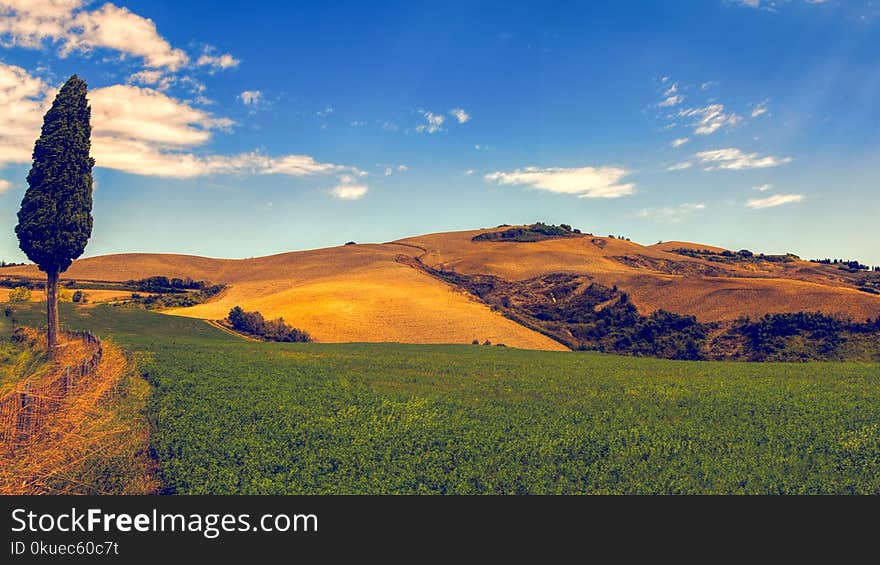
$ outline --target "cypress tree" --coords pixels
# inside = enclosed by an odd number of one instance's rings
[[[21,204],[16,231],[22,251],[47,275],[47,335],[50,352],[57,346],[58,320],[58,308],[57,303],[59,274],[67,270],[75,259],[82,255],[91,234],[93,220],[91,215],[94,160],[90,157],[91,111],[86,98],[87,84],[74,74],[60,90],[44,119],[41,134],[34,147],[32,167],[27,178],[28,187]]]

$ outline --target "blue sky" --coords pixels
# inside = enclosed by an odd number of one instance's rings
[[[867,0],[495,3],[231,2],[115,2],[0,0],[0,259],[22,260],[13,231],[38,128],[57,87],[73,72],[88,80],[93,109],[93,154],[96,159],[95,228],[86,255],[133,251],[190,253],[220,257],[243,257],[342,244],[346,241],[375,242],[424,233],[537,221],[564,222],[598,234],[622,234],[644,244],[677,239],[769,252],[793,252],[805,257],[846,257],[880,265],[880,247],[874,238],[880,206],[880,6]]]

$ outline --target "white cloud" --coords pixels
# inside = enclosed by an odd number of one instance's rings
[[[367,123],[366,121],[361,121],[355,120],[350,122],[350,126],[353,127],[364,127],[368,124]]]
[[[680,104],[684,101],[684,97],[680,95],[674,95],[666,98],[658,104],[661,107],[672,107]]]
[[[463,124],[469,121],[471,117],[464,109],[458,108],[450,110],[449,114],[455,117],[459,124]]]
[[[13,186],[11,182],[7,180],[3,179],[0,179],[0,194],[2,194],[7,191],[11,189]]]
[[[209,53],[205,53],[199,57],[196,63],[199,66],[208,66],[214,69],[226,69],[236,67],[239,65],[240,61],[231,55],[229,54],[214,55]]]
[[[399,173],[408,171],[409,167],[403,164],[397,165],[391,164],[387,165],[377,164],[376,166],[384,169],[384,176],[390,176],[395,173]]]
[[[765,198],[747,200],[746,206],[753,209],[761,209],[779,206],[791,203],[796,203],[804,201],[804,196],[800,194],[780,194],[774,195]]]
[[[768,113],[768,101],[763,101],[754,107],[751,113],[751,118],[755,118]]]
[[[707,205],[701,203],[687,203],[674,207],[648,208],[643,209],[638,212],[637,217],[646,218],[669,223],[679,223],[686,217],[698,211],[705,210]]]
[[[163,92],[167,90],[176,82],[176,78],[170,75],[166,75],[163,71],[157,70],[142,70],[131,75],[128,80],[128,84],[139,84],[153,87]]]
[[[0,0],[0,35],[6,44],[32,48],[41,48],[48,42],[58,45],[60,54],[65,56],[75,51],[88,52],[98,48],[114,50],[124,55],[141,58],[148,68],[165,68],[171,71],[176,71],[189,64],[190,60],[185,51],[174,47],[158,33],[155,23],[150,19],[108,2],[92,10],[91,4],[82,0]],[[213,56],[206,54],[196,62],[224,69],[238,63],[231,55]]]
[[[684,162],[676,164],[667,167],[666,171],[676,171],[689,169],[694,165],[690,162]]]
[[[140,175],[187,178],[216,174],[279,174],[291,176],[306,176],[339,173],[362,174],[357,168],[328,163],[322,163],[307,155],[286,155],[271,157],[255,151],[233,155],[196,155],[191,150],[207,145],[215,131],[227,131],[235,124],[230,120],[193,107],[157,90],[130,85],[114,85],[90,91],[89,97],[92,108],[92,154],[98,166]],[[55,89],[18,67],[0,63],[0,165],[30,162],[34,142],[39,135],[43,117],[55,97]]]
[[[522,185],[557,193],[577,195],[582,198],[615,198],[635,193],[635,183],[620,182],[631,173],[625,169],[613,167],[547,168],[527,167],[508,172],[495,172],[485,175],[485,180],[503,185]]]
[[[682,146],[690,141],[689,138],[677,138],[671,142],[671,146],[675,148],[681,147]]]
[[[26,47],[39,48],[46,39],[59,39],[64,37],[73,22],[73,11],[82,5],[83,0],[47,0],[40,2],[29,0],[0,0],[0,35],[4,35],[4,43]]]
[[[714,133],[725,126],[732,127],[741,122],[742,118],[734,113],[724,113],[725,107],[721,104],[711,104],[701,108],[690,108],[679,111],[678,116],[685,118],[695,118],[695,121],[691,124],[694,129],[694,134],[699,135],[709,135]]]
[[[358,183],[355,178],[349,175],[343,175],[339,177],[339,182],[330,192],[335,198],[345,200],[355,200],[360,199],[366,195],[369,189],[365,184]]]
[[[10,163],[30,162],[35,139],[39,136],[43,116],[48,109],[54,96],[54,90],[41,79],[33,76],[20,67],[0,63],[0,166]]]
[[[726,148],[695,153],[694,157],[700,164],[707,165],[704,170],[708,171],[715,170],[734,170],[755,169],[775,167],[789,163],[794,159],[790,157],[762,156],[757,153],[744,153],[736,148]]]
[[[774,186],[773,184],[765,184],[761,185],[755,186],[752,189],[760,192],[765,192],[770,190],[775,187]]]
[[[79,12],[74,18],[72,27],[69,31],[62,52],[69,52],[73,50],[87,50],[97,47],[108,48],[143,58],[148,67],[166,67],[174,71],[188,63],[189,59],[183,51],[172,47],[169,42],[158,34],[155,23],[151,20],[138,15],[123,7],[119,7],[107,2],[97,10]]]
[[[463,174],[466,176],[471,176],[475,174],[475,170],[473,169],[466,169]]]
[[[419,112],[425,119],[426,123],[418,125],[415,129],[416,132],[421,133],[426,133],[431,134],[443,131],[442,127],[445,121],[444,116],[436,114],[430,111],[424,110],[419,110]]]
[[[729,3],[762,10],[774,12],[783,4],[790,2],[790,0],[725,0]],[[812,4],[817,5],[824,4],[829,0],[803,0],[807,4]],[[868,6],[872,3],[868,2]]]
[[[670,96],[675,95],[678,91],[678,83],[674,83],[664,91],[663,96]]]
[[[334,112],[334,108],[332,106],[328,105],[324,108],[324,109],[317,112],[316,115],[319,118],[325,118],[332,114]]]
[[[250,91],[243,91],[238,97],[242,102],[245,106],[253,106],[257,105],[260,101],[262,97],[262,92],[258,90],[252,90]]]
[[[718,81],[708,81],[701,84],[700,87],[702,91],[706,91],[718,85]]]
[[[208,112],[197,109],[155,90],[129,85],[114,85],[93,90],[88,94],[91,104],[95,138],[108,137],[129,137],[149,142],[172,146],[189,146],[202,144],[210,140],[210,131],[216,129],[228,129],[235,123],[225,118],[216,118]]]

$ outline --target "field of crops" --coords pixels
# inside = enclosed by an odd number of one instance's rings
[[[162,482],[169,493],[880,493],[880,364],[761,364],[671,361],[620,357],[591,353],[552,353],[479,346],[275,344],[242,341],[198,321],[133,310],[63,305],[62,318],[74,328],[88,328],[111,338],[134,353],[153,387],[152,412],[155,426],[152,439]],[[39,323],[41,314],[35,304],[17,311],[18,320]]]

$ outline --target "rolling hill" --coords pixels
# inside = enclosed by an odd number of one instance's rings
[[[648,314],[658,309],[695,316],[702,322],[722,321],[768,313],[816,311],[862,320],[880,315],[880,296],[858,289],[867,273],[851,273],[833,266],[806,262],[791,256],[742,256],[714,246],[680,242],[644,246],[626,240],[582,234],[531,241],[473,241],[476,237],[508,228],[422,235],[383,244],[352,245],[239,260],[163,254],[121,254],[77,260],[63,278],[81,281],[124,281],[158,275],[204,280],[227,285],[227,290],[207,303],[168,312],[193,318],[222,319],[234,305],[284,319],[322,342],[470,343],[473,339],[528,349],[565,350],[564,345],[507,318],[461,286],[438,274],[451,273],[465,277],[484,275],[519,283],[558,274],[575,275],[582,284],[593,283],[626,292],[640,313]],[[40,277],[33,266],[4,268],[0,276]]]

